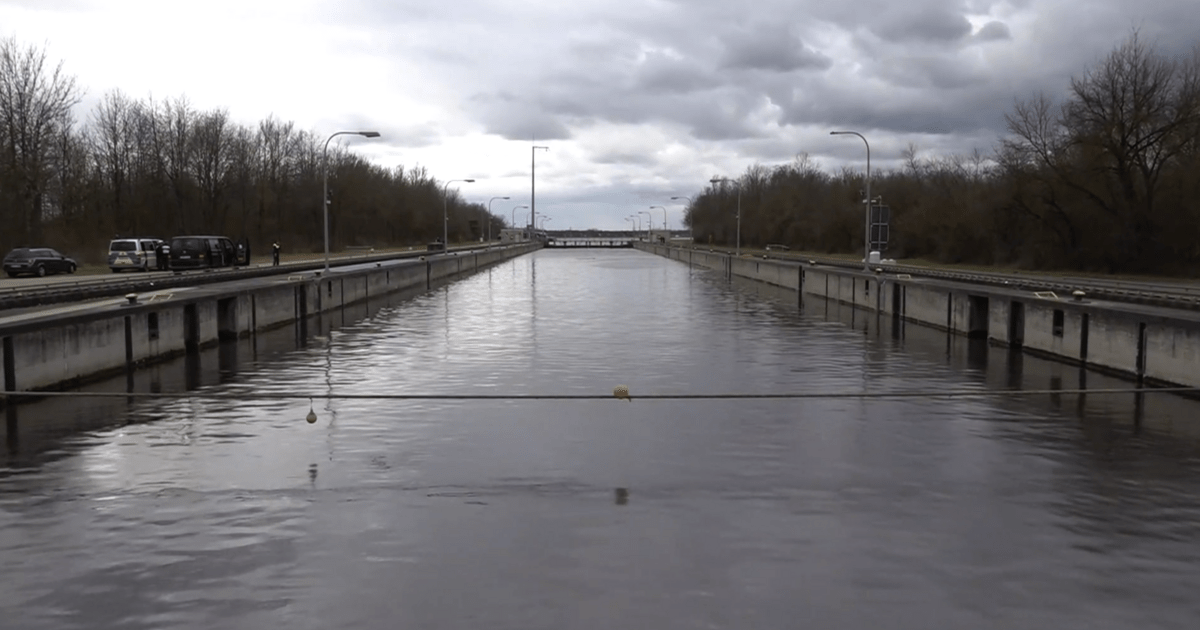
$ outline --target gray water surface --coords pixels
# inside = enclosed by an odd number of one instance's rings
[[[1165,394],[957,398],[862,399],[638,400],[638,394],[995,390],[1128,386],[1118,381],[810,299],[800,310],[795,293],[754,284],[731,284],[711,273],[634,251],[540,251],[428,293],[314,320],[299,348],[291,328],[148,371],[134,385],[139,391],[193,388],[225,398],[38,402],[19,408],[21,427],[0,463],[0,628],[664,628],[1194,628],[1200,616],[1200,404]],[[635,399],[460,401],[316,398],[317,424],[306,424],[309,401],[263,399],[260,394],[604,394],[627,384]]]

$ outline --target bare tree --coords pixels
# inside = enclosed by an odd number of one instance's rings
[[[108,186],[111,203],[106,214],[114,221],[116,230],[135,233],[139,231],[137,216],[130,204],[129,194],[130,178],[137,147],[137,134],[136,103],[117,90],[105,95],[92,113],[88,138],[90,148],[98,169]]]
[[[55,139],[71,128],[71,108],[81,100],[82,95],[75,82],[75,78],[64,73],[61,63],[49,68],[45,51],[34,47],[22,48],[13,37],[0,41],[0,138],[0,222],[13,228],[3,231],[13,236],[6,240],[41,240],[45,190],[54,175],[50,157],[54,149]]]

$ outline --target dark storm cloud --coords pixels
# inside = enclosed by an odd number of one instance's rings
[[[890,58],[881,60],[878,65],[880,76],[897,86],[909,89],[921,89],[952,90],[979,86],[987,81],[987,77],[976,71],[960,60],[942,56],[919,55]]]
[[[760,25],[736,33],[725,42],[726,49],[720,64],[724,69],[748,69],[781,72],[788,72],[805,68],[826,69],[831,65],[830,59],[818,52],[806,47],[800,39],[783,26]]]
[[[391,39],[427,52],[425,61],[462,89],[461,109],[490,132],[512,139],[584,137],[571,131],[611,125],[655,125],[696,146],[721,146],[745,156],[778,159],[792,154],[792,133],[846,126],[902,137],[911,134],[943,135],[949,147],[955,138],[996,137],[1004,132],[1004,116],[1016,99],[1041,91],[1060,96],[1071,79],[1101,59],[1136,27],[1165,54],[1184,53],[1197,39],[1192,25],[1200,22],[1200,1],[1140,0],[1135,8],[1117,0],[1093,0],[1085,8],[1066,0],[865,0],[836,4],[821,0],[761,0],[751,5],[735,5],[723,0],[658,1],[580,0],[546,12],[545,7],[472,0],[456,3],[451,17],[439,18],[434,3],[416,2],[425,9],[412,11],[380,0],[353,0],[395,17],[390,23],[402,31],[410,13],[421,23]],[[643,158],[610,150],[594,150],[595,158],[605,164],[644,162]],[[443,29],[427,28],[444,18]]]
[[[694,61],[672,58],[661,52],[654,52],[646,55],[646,59],[637,70],[634,81],[636,90],[649,92],[688,93],[720,85],[720,78]]]
[[[991,21],[984,25],[975,35],[978,40],[985,41],[1007,40],[1012,38],[1009,28],[1005,23],[998,21]]]
[[[571,138],[571,132],[555,114],[544,110],[535,103],[508,92],[501,92],[489,95],[479,94],[470,100],[478,106],[479,120],[484,126],[486,132],[512,140],[562,140]]]
[[[608,150],[596,151],[590,154],[591,161],[602,164],[614,164],[652,166],[656,161],[653,154],[647,152],[634,149],[612,149]]]
[[[872,30],[885,40],[893,42],[927,41],[932,42],[951,42],[959,40],[970,34],[972,30],[970,22],[960,11],[940,6],[912,7],[907,10],[901,10],[878,21]]]
[[[863,94],[851,89],[827,85],[811,87],[807,98],[797,100],[785,109],[783,123],[794,125],[816,124],[825,127],[843,127],[874,130],[896,133],[948,134],[972,132],[987,128],[998,134],[1004,129],[1004,113],[1012,106],[1012,95],[1000,87],[972,89],[951,98],[934,90],[900,90]]]

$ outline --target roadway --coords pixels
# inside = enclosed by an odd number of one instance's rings
[[[324,255],[293,255],[282,259],[278,268],[272,265],[269,258],[246,267],[176,271],[81,273],[38,277],[0,278],[0,310],[12,315],[15,309],[32,309],[63,302],[81,302],[118,296],[128,292],[144,292],[224,281],[302,271],[322,270],[324,265]],[[331,255],[329,260],[331,267],[360,264],[387,260],[445,255],[440,253],[410,248],[405,250],[369,251]],[[450,247],[450,256],[483,248],[477,244]]]
[[[1200,281],[1189,279],[1172,280],[1159,278],[1133,279],[1071,274],[1063,275],[1046,272],[986,271],[950,266],[939,266],[898,263],[890,264],[871,264],[870,269],[883,273],[949,280],[968,283],[990,285],[1037,292],[1051,292],[1060,297],[1068,298],[1076,291],[1082,291],[1090,298],[1171,308],[1200,309]],[[786,260],[849,269],[863,269],[863,260],[797,252],[751,249],[742,247],[742,257]],[[683,246],[684,248],[732,254],[733,248],[710,246]]]

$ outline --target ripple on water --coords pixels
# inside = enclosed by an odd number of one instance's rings
[[[138,400],[121,413],[119,425],[58,439],[35,465],[0,471],[0,551],[8,578],[0,595],[5,621],[21,628],[394,627],[559,627],[787,627],[801,617],[812,627],[934,627],[1191,628],[1197,615],[1200,459],[1184,439],[1156,430],[1199,416],[1195,403],[1155,401],[1146,428],[1133,429],[1133,400],[1097,397],[868,399],[841,397],[770,400],[638,400],[649,393],[930,391],[1070,385],[1075,370],[1027,357],[1016,372],[1005,360],[914,327],[897,337],[850,327],[849,310],[810,304],[798,314],[794,294],[734,283],[638,252],[541,252],[372,312],[303,347],[260,348],[244,356],[234,378],[199,389],[225,398]],[[610,394],[616,384],[629,385],[634,401],[487,401],[321,398],[330,394]],[[1116,383],[1092,374],[1093,388]],[[305,423],[310,404],[319,421]]]

